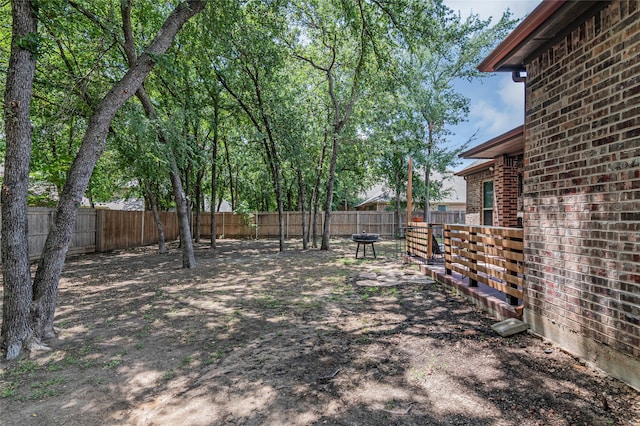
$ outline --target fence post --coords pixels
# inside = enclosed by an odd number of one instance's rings
[[[391,225],[392,231],[392,236],[394,240],[397,240],[398,238],[395,231],[395,212],[393,212],[392,215],[392,227]]]
[[[477,236],[477,232],[470,230],[469,233],[469,251],[471,255],[470,260],[471,264],[476,265],[478,261],[474,258],[477,253],[477,250],[473,249],[478,242],[476,241],[472,241],[472,237],[473,238]],[[470,287],[477,287],[478,283],[476,279],[470,278]],[[471,272],[477,275],[478,272],[476,268],[470,267],[470,272]]]
[[[104,210],[99,210],[94,210],[96,215],[96,228],[95,232],[96,232],[95,238],[96,242],[96,252],[103,252],[104,228]]]
[[[445,253],[444,258],[445,256],[445,275],[452,275],[451,262],[452,264],[452,243],[451,230],[448,224],[444,224],[443,229],[443,233]]]
[[[518,276],[518,270],[520,269],[521,263],[516,260],[506,259],[509,267],[509,275]],[[519,302],[518,298],[511,295],[507,295],[507,301],[510,305],[514,306],[518,306]],[[506,248],[503,243],[502,250],[512,252],[516,250]],[[510,284],[511,288],[517,289],[519,287],[515,284]],[[509,237],[505,236],[504,239],[511,240],[510,235]]]
[[[507,294],[507,300],[509,304],[513,306],[518,306],[519,302],[518,298],[509,294]],[[507,262],[513,269],[513,266],[517,266],[519,262],[511,260],[507,260]],[[518,274],[517,272],[512,269],[510,269],[508,273],[512,276],[517,276]],[[509,284],[511,288],[517,289],[517,285],[513,284]],[[502,249],[505,250],[504,246]]]

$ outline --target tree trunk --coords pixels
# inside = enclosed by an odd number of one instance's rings
[[[329,173],[327,187],[327,192],[325,206],[325,217],[323,227],[321,250],[329,250],[330,227],[333,193],[335,178],[335,172],[337,163],[338,151],[338,134],[334,132],[332,144],[332,156],[331,156]]]
[[[182,182],[180,177],[180,173],[173,157],[170,159],[171,163],[170,179],[171,180],[179,224],[179,229],[181,238],[182,254],[182,268],[194,268],[196,264],[193,248],[193,242],[191,237],[190,224],[188,218],[188,202],[182,187]]]
[[[166,239],[164,229],[159,213],[157,202],[155,195],[152,190],[150,183],[147,180],[145,183],[145,189],[147,193],[147,197],[150,203],[154,219],[158,233],[159,245],[159,254],[166,254]]]
[[[216,122],[214,129],[214,134],[212,150],[212,158],[211,181],[211,194],[211,236],[210,234],[211,248],[216,250],[216,211],[217,183],[217,151],[218,145],[217,126]]]
[[[55,216],[50,228],[37,269],[34,284],[32,310],[32,317],[35,339],[41,339],[53,335],[53,319],[59,279],[75,223],[77,211],[96,163],[105,148],[106,137],[110,124],[118,110],[138,89],[155,64],[152,57],[166,52],[176,34],[186,21],[204,8],[206,1],[189,0],[179,4],[169,16],[155,38],[121,80],[117,82],[99,103],[89,121],[85,136],[67,176],[66,182],[59,201]]]
[[[177,162],[176,164],[176,170],[178,170],[178,175],[180,179],[182,190],[184,194],[186,210],[186,216],[188,220],[189,232],[189,238],[192,238],[193,233],[192,220],[192,208],[190,176],[191,165],[188,165],[184,171],[177,168]],[[169,141],[163,131],[158,128],[158,132],[162,132],[160,135],[160,140],[169,146]],[[175,163],[175,155],[173,151],[171,151],[172,158],[170,161]],[[184,234],[180,233],[181,241],[180,248],[184,247],[182,244],[182,239]],[[180,213],[177,214],[180,221]]]
[[[395,179],[395,211],[397,224],[396,231],[396,235],[393,236],[397,239],[401,232],[402,224],[401,217],[400,194],[400,175],[396,168]]]
[[[430,121],[428,124],[428,135],[427,154],[427,158],[425,164],[425,187],[424,202],[423,221],[429,224],[431,220],[430,209],[430,182],[431,162],[431,158],[434,144],[433,139],[433,126]]]
[[[228,139],[224,142],[225,153],[225,157],[227,165],[227,169],[229,177],[229,186],[231,201],[231,207],[232,211],[235,211],[237,206],[236,200],[237,188],[234,184],[233,171],[232,166],[230,160],[228,145]],[[237,183],[237,178],[236,181]]]
[[[20,45],[19,41],[37,32],[37,19],[34,12],[35,7],[30,1],[12,0],[12,40],[4,101],[4,116],[6,145],[4,177],[0,194],[2,214],[1,223],[1,241],[3,284],[4,288],[2,324],[0,335],[0,348],[5,351],[6,359],[14,359],[19,355],[23,347],[29,347],[33,331],[30,321],[30,311],[32,292],[28,252],[27,200],[31,151],[32,131],[30,117],[30,103],[36,63],[35,45],[31,51]]]
[[[168,153],[170,168],[170,178],[172,186],[179,226],[181,241],[180,247],[182,252],[183,268],[193,268],[196,266],[195,257],[193,251],[193,242],[191,236],[188,201],[183,189],[180,172],[175,161],[175,157],[173,152]],[[140,100],[147,115],[151,119],[157,119],[157,114],[155,108],[146,94],[142,86],[136,92],[136,96]],[[160,141],[166,146],[170,145],[163,131],[158,126],[157,130]]]
[[[427,162],[427,164],[425,167],[425,190],[424,201],[423,222],[429,223],[431,218],[430,217],[430,167]]]
[[[262,96],[260,82],[257,73],[252,73],[247,67],[246,71],[253,82],[253,87],[258,104],[255,114],[252,110],[234,90],[228,85],[222,74],[216,71],[216,75],[218,80],[232,97],[237,101],[240,106],[245,112],[257,131],[266,134],[262,139],[262,143],[265,149],[266,162],[269,166],[274,186],[276,196],[279,219],[279,251],[283,252],[285,248],[284,243],[284,222],[283,199],[281,164],[275,140],[270,121],[266,112]]]
[[[310,202],[310,212],[312,216],[310,222],[312,229],[312,247],[317,249],[317,219],[319,208],[319,202],[320,198],[319,194],[324,162],[326,154],[327,142],[328,138],[326,129],[325,129],[321,154],[318,162],[316,179],[313,190]]]
[[[308,237],[306,223],[305,196],[305,192],[304,181],[302,171],[299,165],[297,167],[297,173],[299,200],[299,204],[301,212],[302,228],[302,234],[303,250],[308,250]]]
[[[179,170],[175,161],[175,155],[172,151],[168,153],[170,165],[170,176],[177,212],[181,241],[180,245],[183,256],[183,268],[191,268],[195,267],[195,257],[193,251],[193,244],[191,237],[189,218],[189,211],[187,207],[187,200],[185,196],[180,175]],[[142,56],[138,58],[136,53],[131,24],[131,0],[121,3],[121,10],[123,22],[123,31],[125,40],[124,45],[125,53],[131,70],[137,66]],[[141,82],[138,86],[135,92],[136,96],[140,101],[148,118],[153,120],[157,119],[157,113],[151,101],[147,95]],[[176,11],[181,7],[187,7],[188,10],[199,8],[183,21],[181,25],[190,17],[204,8],[206,1],[197,2],[193,0],[189,0],[187,4],[183,3],[179,5]],[[166,146],[170,145],[163,131],[157,126],[158,136],[161,142]],[[170,42],[175,34],[175,32],[171,37]]]
[[[202,182],[204,175],[204,169],[199,169],[196,176],[195,191],[195,204],[196,208],[195,213],[195,240],[198,244],[200,242],[201,232],[200,227],[201,229],[202,197]]]

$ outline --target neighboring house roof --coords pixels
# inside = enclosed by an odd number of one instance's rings
[[[461,153],[459,157],[467,159],[493,159],[501,155],[512,155],[522,153],[524,150],[524,126],[520,126],[511,130],[488,141],[466,151]]]
[[[144,199],[138,198],[121,198],[123,199],[116,200],[109,202],[96,202],[95,205],[98,208],[102,208],[111,210],[130,211],[144,211],[145,207]],[[89,200],[83,197],[83,205],[88,206],[90,205]]]
[[[525,63],[538,52],[549,46],[584,22],[587,17],[591,16],[608,5],[610,1],[586,0],[577,1],[557,0],[543,0],[541,4],[534,9],[479,65],[478,69],[483,72],[509,71],[514,72],[525,71]]]
[[[386,203],[392,200],[391,190],[387,187],[381,184],[377,184],[370,189],[364,194],[365,200],[355,206],[357,208],[365,205],[381,203]]]
[[[478,172],[489,168],[490,167],[494,166],[494,159],[481,159],[474,162],[467,167],[457,172],[456,175],[464,177]]]
[[[444,181],[443,190],[451,189],[450,193],[442,199],[432,201],[432,204],[461,203],[466,202],[466,182],[451,171],[449,174],[443,175],[437,172],[432,172],[431,177],[432,181]],[[391,201],[394,196],[393,190],[382,184],[377,184],[364,194],[365,201],[355,206],[355,208],[374,203],[386,203]],[[406,199],[406,195],[402,194],[403,200]]]

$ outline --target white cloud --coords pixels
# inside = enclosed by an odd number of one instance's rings
[[[492,104],[484,100],[481,100],[473,103],[471,113],[471,119],[473,126],[481,129],[482,134],[489,138],[493,135],[498,135],[506,131],[510,121],[511,115],[508,111],[498,109]]]
[[[470,120],[474,127],[481,129],[482,137],[489,139],[512,129],[524,123],[524,87],[522,83],[516,83],[511,80],[509,76],[502,75],[496,89],[496,96],[472,100],[470,116]]]
[[[471,146],[483,143],[524,123],[524,84],[512,82],[511,73],[497,73],[471,85],[461,82],[457,85],[459,90],[471,99],[471,107],[469,120],[453,129],[455,136],[451,138],[452,146],[459,146],[475,133],[475,139]],[[481,19],[494,18],[493,22],[500,18],[505,10],[510,9],[513,13],[513,18],[523,18],[542,2],[540,0],[444,0],[445,5],[454,10],[459,10],[462,17],[466,17],[472,12],[478,14]]]
[[[523,117],[524,115],[524,92],[525,88],[524,83],[517,83],[512,80],[509,74],[509,78],[501,78],[500,85],[498,91],[501,101],[506,109],[519,111]]]

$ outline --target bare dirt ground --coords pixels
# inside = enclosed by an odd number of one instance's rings
[[[346,241],[336,241],[331,252],[301,251],[298,242],[289,242],[287,251],[279,255],[276,241],[220,241],[217,251],[196,244],[198,267],[192,270],[182,270],[179,250],[174,246],[168,255],[158,255],[154,247],[69,258],[61,281],[56,321],[60,339],[51,343],[51,350],[0,365],[0,425],[640,425],[640,393],[604,375],[527,332],[507,339],[496,336],[489,327],[496,321],[445,288],[418,275],[414,267],[402,264],[393,241],[377,245],[378,259],[354,259],[355,245]]]

